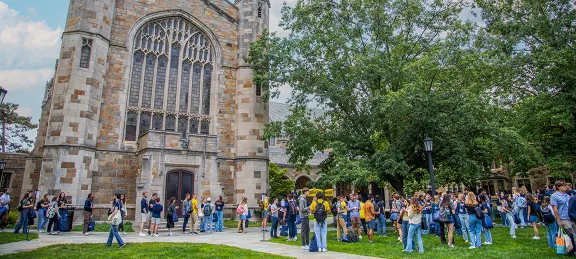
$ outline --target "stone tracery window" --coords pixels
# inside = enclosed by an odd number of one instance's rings
[[[201,126],[200,133],[209,134],[211,89],[212,85],[214,51],[207,37],[196,26],[181,17],[168,17],[151,21],[141,27],[135,36],[128,96],[128,107],[125,140],[130,141],[136,141],[137,134],[143,134],[152,129],[158,130],[177,131],[183,134],[190,133],[198,133],[198,126]]]

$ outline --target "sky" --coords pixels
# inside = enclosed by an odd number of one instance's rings
[[[70,0],[0,0],[0,61],[0,85],[9,91],[4,101],[19,104],[19,114],[23,116],[32,117],[32,122],[36,123],[40,120],[41,108],[46,82],[51,79],[54,73],[55,62],[59,55],[59,51],[63,29],[65,25],[68,8]],[[277,25],[281,17],[280,12],[282,5],[280,0],[274,0],[270,12],[270,31],[277,31],[280,36],[288,34],[280,29]],[[281,96],[275,102],[285,102],[291,92],[287,89],[281,89]],[[29,137],[35,140],[36,130],[28,133]],[[286,0],[287,4],[294,5],[297,0]]]

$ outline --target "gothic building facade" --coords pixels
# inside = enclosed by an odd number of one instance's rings
[[[114,194],[125,194],[131,220],[139,207],[142,192],[157,193],[165,202],[173,196],[180,202],[186,193],[197,193],[199,197],[223,197],[226,203],[232,206],[247,196],[250,205],[256,205],[268,188],[268,145],[261,135],[268,120],[268,104],[262,101],[262,90],[252,82],[253,71],[243,58],[247,56],[250,44],[268,27],[270,0],[236,0],[233,4],[227,0],[71,0],[55,75],[46,92],[35,149],[26,162],[21,191],[34,190],[54,195],[65,192],[72,204],[81,205],[89,193],[94,193],[97,220],[102,219],[109,205],[109,198]]]

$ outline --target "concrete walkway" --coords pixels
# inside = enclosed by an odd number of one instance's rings
[[[247,249],[255,251],[297,258],[348,258],[352,259],[361,258],[372,258],[349,254],[339,253],[330,251],[322,253],[311,253],[300,249],[300,246],[293,246],[260,241],[262,238],[262,233],[255,229],[245,234],[235,233],[233,229],[220,233],[216,233],[209,235],[194,236],[184,235],[178,232],[172,237],[165,235],[158,237],[139,237],[137,233],[133,232],[121,237],[128,244],[133,243],[160,242],[189,243],[195,243],[218,244]],[[58,244],[68,244],[99,243],[104,245],[108,237],[108,233],[92,233],[88,236],[84,236],[79,232],[64,232],[56,236],[41,233],[38,239],[30,241],[24,241],[0,245],[0,254],[6,254],[33,250],[41,247]],[[266,239],[270,239],[267,233]]]

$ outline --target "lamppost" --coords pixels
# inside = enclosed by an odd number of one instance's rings
[[[0,86],[0,104],[3,103],[5,97],[7,93],[7,90]]]
[[[5,152],[5,144],[6,136],[5,138],[6,126],[6,121],[5,123],[6,117],[6,111],[2,110],[0,112],[2,116],[2,152]],[[2,87],[0,85],[0,104],[2,104],[6,95],[8,91]],[[2,179],[0,174],[0,181]]]
[[[428,156],[429,166],[430,178],[431,182],[432,196],[434,197],[436,194],[435,182],[434,177],[434,171],[432,158],[433,146],[433,140],[430,138],[425,138],[424,141],[424,145],[426,153],[427,151]]]
[[[2,186],[4,182],[3,175],[3,170],[4,170],[6,166],[6,162],[3,158],[0,162],[0,188],[2,188],[5,186]]]

